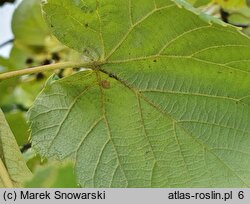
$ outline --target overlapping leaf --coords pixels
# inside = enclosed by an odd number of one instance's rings
[[[27,178],[28,180],[31,175],[31,173],[27,167],[23,158],[19,150],[19,148],[11,131],[1,110],[0,111],[0,187],[19,187]]]
[[[91,1],[49,0],[44,7],[48,24],[57,38],[67,45],[88,55],[93,61],[94,71],[85,71],[48,85],[37,99],[30,113],[31,128],[34,147],[45,157],[55,157],[59,159],[74,158],[76,163],[75,168],[79,183],[85,187],[250,187],[250,152],[249,148],[250,140],[250,96],[250,52],[250,40],[233,28],[214,23],[209,17],[201,17],[167,0],[130,0],[126,1],[108,0]],[[183,5],[190,10],[197,12],[186,4]]]
[[[188,0],[186,1],[190,3],[196,7],[204,6],[212,2],[210,1],[212,0]]]
[[[42,15],[40,9],[41,9],[40,2],[39,0],[30,0],[28,1],[23,1],[19,7],[16,10],[13,16],[12,23],[12,29],[15,36],[15,40],[20,42],[18,43],[20,43],[32,46],[42,46],[45,44],[45,40],[49,33],[48,29],[41,15]]]
[[[18,146],[22,146],[28,143],[29,132],[28,131],[29,128],[27,123],[26,122],[24,113],[23,113],[20,111],[16,111],[11,113],[5,114],[6,119],[15,137],[16,141],[18,145]]]
[[[217,3],[223,7],[223,8],[230,9],[235,9],[243,7],[247,4],[247,0],[226,0],[228,1],[222,0],[213,0],[213,2]]]
[[[40,167],[35,171],[34,177],[30,180],[26,182],[25,187],[28,188],[38,188],[36,187],[43,188],[76,188],[77,186],[76,180],[73,169],[73,164],[71,163],[64,163],[63,165],[55,163],[56,164],[51,164],[46,166]]]

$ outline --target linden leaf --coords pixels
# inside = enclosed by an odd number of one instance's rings
[[[235,29],[221,23],[217,24],[214,19],[198,12],[189,5],[179,0],[177,5],[169,0],[129,0],[125,1],[109,0],[90,1],[64,0],[48,0],[44,7],[47,21],[56,37],[64,43],[80,52],[86,52],[93,61],[94,71],[84,71],[47,85],[30,110],[32,137],[34,148],[44,157],[62,160],[69,158],[74,159],[76,163],[75,169],[78,181],[84,187],[250,187],[250,152],[249,148],[250,142],[250,73],[250,39]]]

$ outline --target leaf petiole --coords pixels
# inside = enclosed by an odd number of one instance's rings
[[[62,63],[58,63],[54,64],[46,65],[30,68],[23,69],[9,72],[4,73],[0,74],[0,81],[12,78],[19,76],[31,74],[47,71],[49,71],[59,69],[74,68],[78,67],[82,67],[89,68],[94,63],[92,62],[85,63],[83,62],[63,62]]]

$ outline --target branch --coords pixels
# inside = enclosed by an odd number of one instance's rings
[[[59,63],[47,65],[30,68],[23,69],[9,72],[4,73],[0,74],[0,81],[7,79],[13,78],[19,76],[31,74],[47,71],[49,71],[59,69],[71,68],[84,67],[88,68],[94,63],[92,62],[88,63],[84,63],[66,62],[62,62],[64,63]]]

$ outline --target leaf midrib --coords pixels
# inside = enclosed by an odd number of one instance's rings
[[[105,100],[105,95],[101,86],[99,86],[100,90],[100,95],[101,107],[102,115],[104,119],[106,127],[108,132],[108,136],[109,138],[107,142],[111,142],[116,154],[118,162],[118,164],[117,169],[119,165],[120,166],[125,178],[126,178],[126,187],[128,187],[128,181],[129,181],[125,172],[122,167],[121,160],[116,147],[112,138],[112,136],[110,126],[106,115]],[[98,85],[99,84],[101,84],[101,78],[98,72],[96,72],[96,77]],[[117,170],[116,168],[115,173]],[[106,147],[106,144],[105,145]]]

